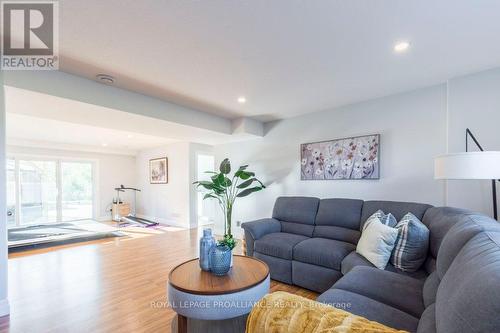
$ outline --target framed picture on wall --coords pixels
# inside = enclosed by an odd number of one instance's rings
[[[153,184],[167,184],[168,182],[168,161],[167,157],[165,157],[161,158],[151,159],[149,163],[150,165],[150,183]]]
[[[331,140],[319,142],[307,143],[301,145],[301,180],[328,180],[351,179],[380,179],[380,163],[379,159],[380,151],[380,134],[369,135]]]

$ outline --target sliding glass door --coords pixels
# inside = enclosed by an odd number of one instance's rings
[[[92,218],[93,212],[93,198],[92,165],[91,163],[81,162],[61,162],[62,178],[62,189],[61,193],[62,199],[62,211],[61,213],[62,221],[67,221]]]
[[[53,159],[17,158],[7,159],[7,227],[23,226],[27,225],[44,224],[93,218],[94,206],[94,166],[93,162],[81,161],[70,161]]]
[[[33,224],[41,224],[57,222],[57,199],[58,195],[57,182],[57,165],[56,161],[19,160],[19,177],[20,225]]]
[[[15,166],[16,168],[15,160],[11,159],[7,159],[6,169],[7,171],[7,182],[6,186],[7,192],[7,198],[6,202],[7,208],[7,226],[8,228],[16,226],[16,218],[17,214],[16,209],[16,171]]]

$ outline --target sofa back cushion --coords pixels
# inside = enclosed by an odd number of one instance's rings
[[[347,199],[322,199],[320,201],[315,223],[316,225],[314,229],[313,237],[318,237],[331,239],[348,242],[356,245],[361,235],[360,230],[361,211],[363,204],[363,200]]]
[[[462,209],[450,207],[434,207],[427,210],[422,221],[430,230],[430,236],[429,253],[434,259],[437,258],[438,251],[444,237],[451,227],[457,223],[463,216],[472,214],[473,212]]]
[[[385,213],[389,213],[393,214],[395,218],[399,221],[409,212],[416,216],[421,222],[427,209],[431,208],[433,206],[425,204],[408,202],[384,201],[365,201],[363,204],[361,219],[360,228],[362,228],[366,220],[379,209]]]
[[[434,260],[436,268],[428,277],[424,285],[423,294],[424,304],[427,308],[436,301],[437,293],[442,279],[445,275],[457,256],[471,239],[482,232],[491,231],[496,231],[500,233],[500,225],[495,221],[488,217],[466,210],[448,207],[441,207],[437,208],[432,208],[427,211],[424,218],[424,222],[430,230],[430,248],[428,261]]]
[[[442,278],[438,288],[436,299],[436,323],[438,332],[496,332],[500,326],[500,290],[499,286],[500,276],[500,231],[481,231],[466,242],[461,249]],[[445,245],[447,234],[438,255],[438,267],[440,263],[440,257]],[[496,222],[491,220],[492,224]]]
[[[455,216],[455,224],[451,227],[442,240],[437,256],[436,268],[439,278],[442,280],[444,276],[460,251],[461,251],[465,244],[469,242],[474,237],[480,233],[483,232],[493,231],[500,232],[500,225],[494,220],[486,216],[470,212],[466,212],[463,214]],[[500,255],[498,259],[500,260]]]
[[[312,236],[320,199],[312,197],[280,197],[276,200],[273,212],[273,218],[281,221],[281,231],[283,232],[304,235],[312,238]]]

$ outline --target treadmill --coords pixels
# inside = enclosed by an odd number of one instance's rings
[[[120,219],[121,222],[129,223],[134,224],[138,224],[145,227],[151,227],[159,225],[159,223],[147,219],[141,218],[136,216],[136,196],[137,192],[141,192],[141,190],[136,188],[128,187],[123,186],[125,185],[120,185],[120,187],[115,188],[115,189],[119,195],[120,192],[124,192],[128,190],[133,191],[134,195],[133,196],[133,203],[131,211],[128,216],[122,216]]]

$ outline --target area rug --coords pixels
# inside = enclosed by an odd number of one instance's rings
[[[21,251],[34,248],[66,244],[70,243],[81,242],[111,237],[120,237],[125,235],[113,227],[93,220],[82,220],[53,224],[27,226],[27,227],[12,228],[8,230],[8,242],[9,252],[16,251]]]

